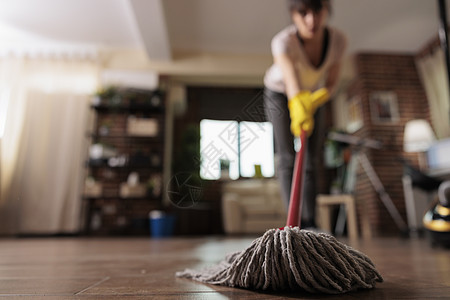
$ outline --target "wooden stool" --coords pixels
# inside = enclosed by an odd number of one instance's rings
[[[316,199],[317,204],[318,208],[318,218],[321,228],[326,231],[332,232],[331,228],[330,215],[330,206],[343,204],[345,205],[347,221],[348,237],[355,240],[358,239],[358,233],[355,204],[354,197],[347,194],[337,195],[327,195],[319,194]]]

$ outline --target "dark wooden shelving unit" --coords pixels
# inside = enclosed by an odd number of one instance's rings
[[[90,140],[91,147],[95,144],[112,149],[115,154],[93,159],[90,154],[89,159],[85,162],[86,178],[85,190],[82,197],[83,201],[84,232],[88,235],[140,235],[149,234],[148,214],[151,210],[162,209],[162,192],[164,185],[163,178],[165,114],[165,102],[164,93],[158,90],[119,89],[113,94],[96,98],[91,106],[94,117],[94,123],[92,131],[86,133],[86,138]],[[122,195],[121,191],[131,172],[137,173],[139,177],[139,191],[146,190],[139,194]],[[130,123],[130,118],[133,118],[133,124],[151,122],[152,129],[145,132],[145,126],[137,132],[133,132]],[[122,160],[121,163],[111,163],[110,159]],[[98,189],[93,192],[92,184]]]

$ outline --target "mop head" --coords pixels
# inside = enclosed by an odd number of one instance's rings
[[[369,258],[362,253],[336,240],[333,236],[323,233],[317,233],[305,230],[301,230],[297,227],[286,227],[282,229],[273,229],[266,231],[264,235],[254,241],[246,250],[228,255],[225,259],[217,265],[196,271],[188,269],[182,272],[177,272],[175,276],[193,279],[201,282],[257,290],[271,290],[275,291],[290,290],[302,290],[312,293],[320,293],[337,294],[362,289],[369,289],[374,287],[376,282],[382,282],[383,278],[378,272]]]

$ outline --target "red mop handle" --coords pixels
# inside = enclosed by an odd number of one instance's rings
[[[287,221],[286,226],[296,226],[300,227],[301,219],[301,201],[304,175],[303,174],[303,169],[305,157],[307,146],[307,133],[302,130],[300,136],[301,143],[301,147],[296,155],[294,168],[293,173],[289,205]]]

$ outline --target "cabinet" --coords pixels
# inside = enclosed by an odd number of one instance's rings
[[[116,89],[93,99],[91,107],[93,118],[92,130],[86,134],[90,142],[86,167],[86,177],[83,195],[83,218],[84,230],[86,234],[112,235],[117,234],[147,234],[149,230],[148,219],[148,213],[152,210],[161,209],[162,205],[163,172],[164,152],[165,104],[164,93],[158,90]]]

